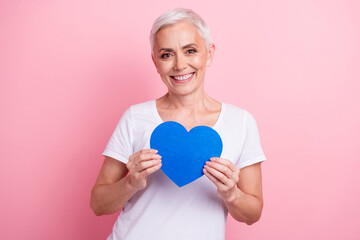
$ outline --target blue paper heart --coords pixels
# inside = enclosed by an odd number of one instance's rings
[[[158,150],[158,154],[162,156],[162,170],[177,186],[181,187],[196,180],[202,176],[204,164],[212,157],[220,157],[222,152],[223,145],[220,135],[212,128],[205,126],[198,126],[193,128],[188,132],[185,127],[178,123],[173,121],[167,121],[157,126],[152,133],[150,140],[150,148]]]

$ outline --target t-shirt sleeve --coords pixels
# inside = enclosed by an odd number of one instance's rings
[[[105,150],[102,155],[104,156],[108,156],[112,158],[116,159],[126,164],[128,161],[129,156],[133,153],[132,140],[133,136],[131,122],[132,122],[130,108],[128,108],[123,114],[118,122],[116,127],[110,139],[105,148]]]
[[[256,122],[254,118],[249,112],[245,111],[244,118],[244,129],[245,139],[242,151],[240,155],[238,160],[235,165],[240,169],[262,161],[266,160],[266,158],[261,147],[259,134]]]

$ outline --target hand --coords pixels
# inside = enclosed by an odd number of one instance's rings
[[[143,149],[133,154],[129,157],[129,161],[126,166],[129,171],[129,182],[131,186],[137,190],[145,188],[147,183],[147,176],[155,172],[161,168],[161,156],[157,154],[157,150],[153,149]]]
[[[238,189],[237,184],[239,180],[239,174],[240,170],[230,161],[226,159],[214,157],[209,160],[204,167],[203,171],[206,176],[215,184],[217,188],[217,192],[218,196],[222,198],[223,200],[228,202],[233,200],[236,196],[235,195]]]

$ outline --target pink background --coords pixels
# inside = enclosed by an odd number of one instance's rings
[[[214,62],[207,72],[206,91],[216,99],[247,109],[257,120],[263,148],[268,160],[263,165],[263,179],[265,204],[262,219],[251,227],[228,218],[226,239],[274,239],[278,240],[329,239],[360,239],[360,178],[358,172],[360,156],[360,96],[360,5],[358,1],[316,1],[312,0],[292,1],[283,0],[261,1],[133,1],[33,1],[0,1],[0,139],[1,157],[0,170],[1,204],[0,239],[106,239],[118,214],[96,217],[89,207],[90,192],[103,161],[102,153],[123,111],[130,105],[162,96],[166,91],[151,62],[148,36],[153,20],[165,10],[180,6],[194,9],[209,23],[216,48]]]

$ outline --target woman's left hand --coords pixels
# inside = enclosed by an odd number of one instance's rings
[[[203,171],[206,176],[216,185],[217,189],[217,193],[223,200],[228,202],[233,200],[236,196],[235,195],[238,189],[237,184],[239,180],[239,174],[240,170],[230,161],[226,159],[214,157],[209,160],[204,167]]]

